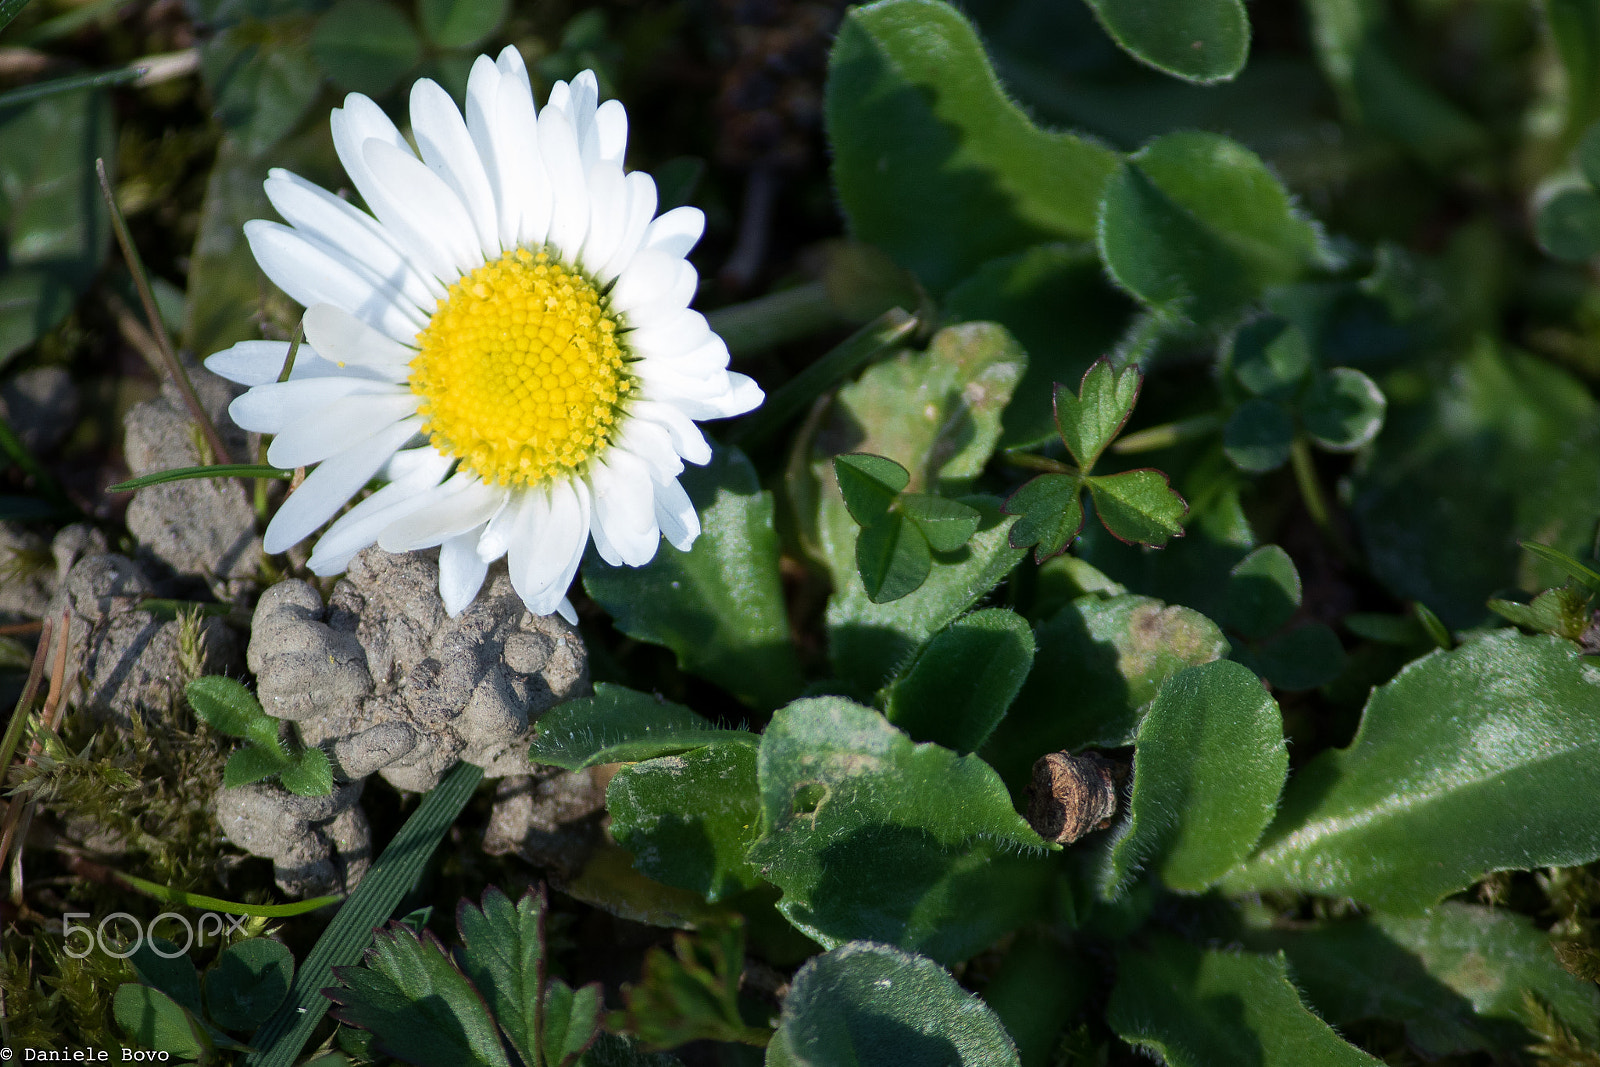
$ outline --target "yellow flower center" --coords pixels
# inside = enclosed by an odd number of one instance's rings
[[[420,353],[411,363],[410,388],[424,400],[419,409],[434,447],[490,483],[528,486],[573,471],[609,444],[622,418],[620,407],[633,385],[616,334],[616,324],[592,283],[544,253],[519,249],[482,266],[450,286],[427,327],[416,336]]]

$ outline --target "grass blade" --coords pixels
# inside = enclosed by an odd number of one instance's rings
[[[188,467],[155,472],[119,483],[109,487],[106,492],[128,492],[163,483],[189,479],[239,476],[244,477],[290,479],[295,473],[291,470],[284,470],[265,464],[216,464],[208,466]]]

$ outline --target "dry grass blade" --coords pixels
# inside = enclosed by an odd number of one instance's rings
[[[7,732],[6,760],[0,766],[9,771],[11,760],[9,755],[15,751],[14,733],[20,738],[19,724],[26,721],[28,708],[37,691],[51,637],[56,638],[50,685],[40,717],[40,730],[30,745],[26,762],[31,763],[42,749],[42,733],[57,728],[64,703],[70,635],[69,614],[63,613],[59,626],[47,629],[42,638],[30,672],[29,682],[19,703]],[[23,831],[32,814],[33,801],[17,798],[9,803],[0,827],[0,866],[11,860],[11,898],[20,901],[22,889],[20,846],[12,858],[12,845],[24,836]]]

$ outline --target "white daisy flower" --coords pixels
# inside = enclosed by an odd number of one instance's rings
[[[507,555],[511,583],[533,613],[572,612],[564,597],[590,537],[604,561],[637,566],[652,560],[661,537],[687,550],[700,532],[698,516],[677,479],[685,461],[704,465],[712,452],[693,421],[738,415],[761,404],[763,393],[749,377],[728,371],[729,352],[700,313],[689,309],[698,276],[685,257],[704,231],[701,211],[683,206],[656,217],[657,191],[649,175],[622,169],[628,118],[618,100],[601,103],[592,71],[556,85],[537,114],[522,58],[510,47],[495,60],[480,56],[470,73],[464,118],[447,93],[430,79],[415,83],[409,103],[418,156],[374,102],[352,93],[330,119],[337,153],[371,215],[285,170],[272,170],[265,191],[288,225],[258,219],[244,226],[253,254],[267,276],[305,309],[305,337],[289,381],[277,382],[289,346],[283,342],[245,341],[205,361],[220,376],[250,387],[229,409],[239,427],[275,436],[267,456],[276,467],[317,466],[281,506],[264,534],[265,551],[279,553],[316,531],[375,476],[389,482],[334,522],[315,545],[308,566],[320,576],[342,572],[356,553],[374,543],[392,553],[440,546],[440,592],[452,616],[471,604],[492,561]]]

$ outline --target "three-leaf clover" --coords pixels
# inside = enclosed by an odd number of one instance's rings
[[[1002,507],[1005,512],[1019,517],[1009,534],[1013,548],[1035,547],[1036,563],[1061,553],[1080,531],[1085,517],[1080,494],[1087,489],[1102,523],[1111,534],[1124,542],[1160,546],[1183,533],[1182,521],[1189,508],[1162,471],[1139,469],[1108,475],[1091,475],[1092,467],[1123,428],[1137,401],[1143,379],[1134,367],[1116,371],[1109,360],[1101,359],[1088,369],[1075,396],[1068,387],[1057,382],[1054,395],[1055,421],[1060,437],[1079,466],[1075,472],[1067,468],[1038,475],[1015,491]]]
[[[867,453],[851,453],[834,457],[835,474],[849,513],[861,528],[856,545],[857,567],[870,600],[879,604],[899,599],[919,588],[930,574],[934,553],[956,552],[968,542],[980,522],[980,512],[964,503],[932,494],[903,492],[911,479],[908,471],[892,459]]]
[[[285,789],[302,796],[322,796],[332,792],[332,769],[328,756],[319,748],[287,744],[279,737],[280,721],[266,713],[259,701],[242,683],[220,676],[206,676],[190,682],[186,689],[187,700],[197,715],[223,734],[244,740],[246,745],[234,752],[224,769],[224,785],[230,788],[250,784],[276,775]]]

